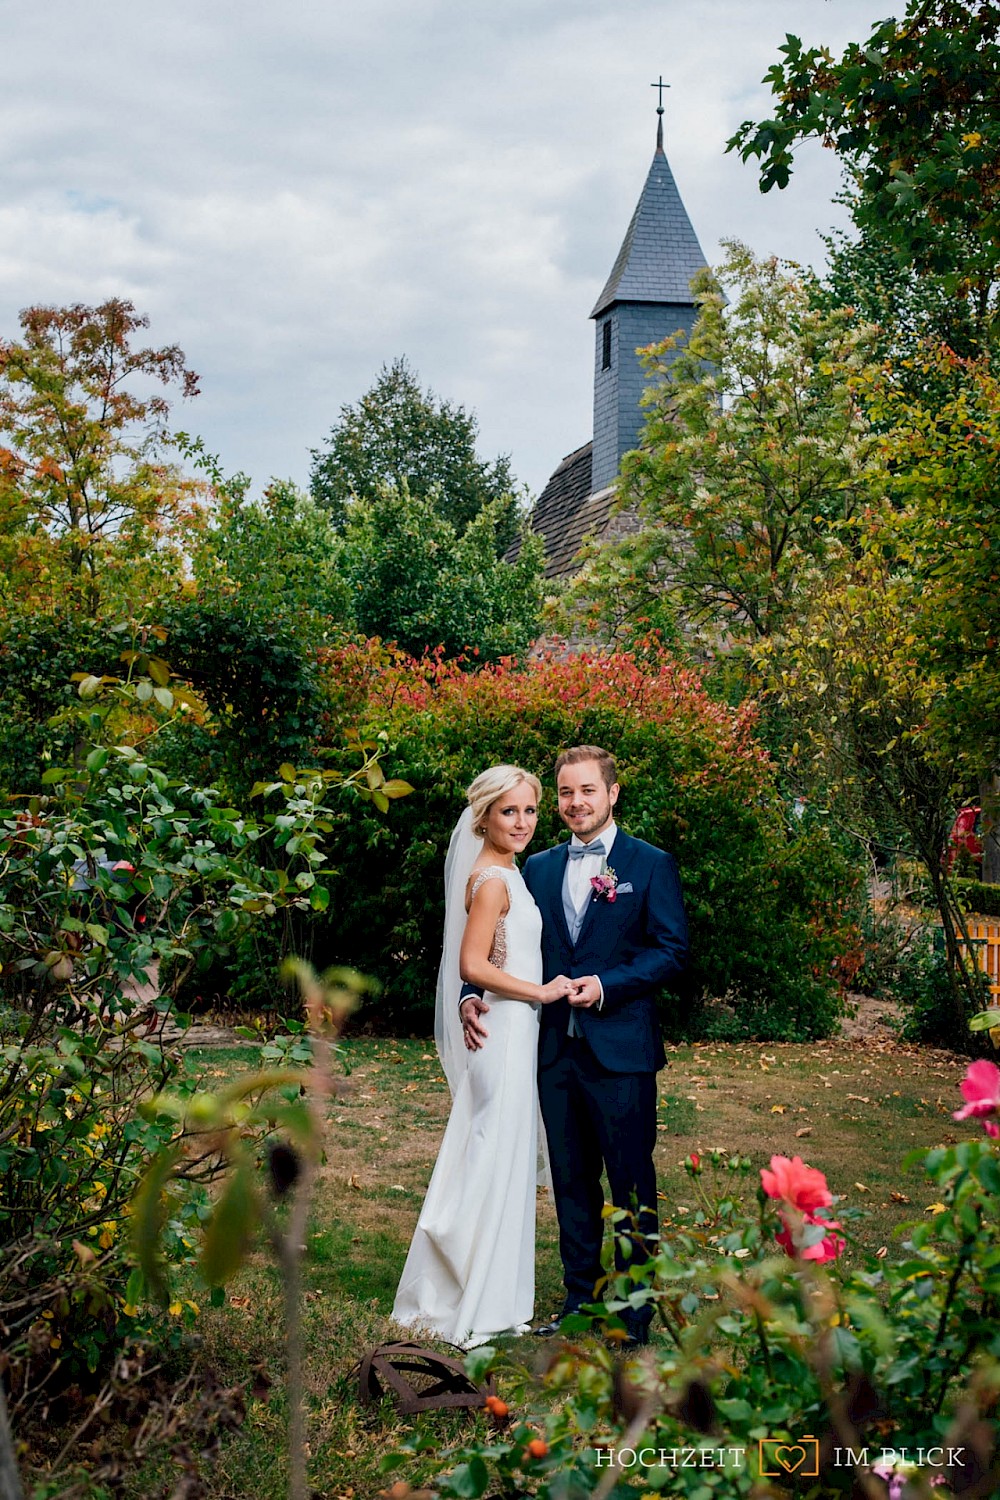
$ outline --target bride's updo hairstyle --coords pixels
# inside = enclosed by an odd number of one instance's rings
[[[494,804],[524,782],[533,788],[536,800],[540,800],[542,790],[540,781],[533,774],[513,765],[498,765],[487,769],[478,775],[468,788],[466,795],[472,814],[473,831],[477,837],[483,837],[485,830],[485,820]]]

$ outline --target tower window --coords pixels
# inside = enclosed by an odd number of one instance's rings
[[[602,327],[602,358],[601,367],[603,370],[610,369],[611,365],[611,339],[612,331],[610,318],[605,321]]]

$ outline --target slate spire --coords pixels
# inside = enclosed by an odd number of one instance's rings
[[[596,343],[592,490],[594,494],[615,481],[622,454],[638,445],[643,420],[639,402],[644,386],[644,372],[635,350],[660,341],[682,328],[689,333],[697,313],[689,283],[707,263],[683,204],[663,148],[663,114],[661,78],[657,123],[656,148],[646,181],[610,275],[591,315],[596,321]]]
[[[692,305],[690,282],[695,274],[706,267],[707,263],[682,201],[664,151],[662,115],[658,112],[656,150],[643,190],[608,280],[591,314],[595,318],[617,301],[662,302]]]

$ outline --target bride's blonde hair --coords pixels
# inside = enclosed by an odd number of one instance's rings
[[[498,765],[487,769],[477,776],[467,789],[467,798],[472,814],[473,832],[481,838],[485,830],[484,821],[494,803],[523,783],[527,783],[533,789],[536,799],[540,799],[542,790],[540,781],[531,773],[513,765]]]

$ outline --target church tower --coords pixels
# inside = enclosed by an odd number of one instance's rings
[[[569,577],[576,571],[574,560],[585,537],[609,538],[629,525],[626,515],[611,516],[615,484],[622,455],[638,446],[644,417],[640,403],[646,376],[635,349],[659,342],[681,329],[691,331],[697,311],[690,288],[691,279],[707,264],[679,193],[663,147],[663,80],[652,86],[659,89],[656,148],[646,181],[610,275],[591,315],[596,329],[595,349],[593,439],[565,457],[540,495],[531,517],[532,528],[544,538],[547,577]],[[512,558],[520,549],[519,540],[507,555]]]
[[[643,419],[640,401],[646,379],[636,349],[660,341],[681,329],[689,334],[697,312],[690,288],[691,280],[707,263],[679,194],[663,146],[663,115],[661,78],[655,153],[644,187],[610,275],[591,315],[596,325],[593,444],[591,492],[596,493],[616,480],[621,456],[638,445]]]

